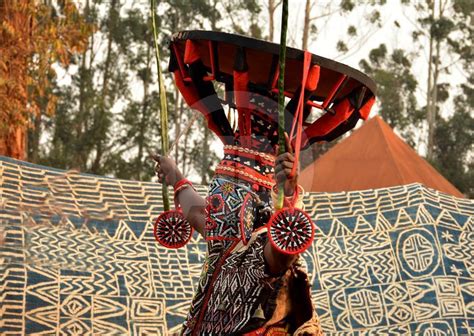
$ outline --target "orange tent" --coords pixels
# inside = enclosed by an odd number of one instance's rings
[[[380,117],[376,116],[368,121],[351,135],[335,146],[312,164],[303,170],[300,176],[300,182],[306,191],[315,191],[334,192],[356,190],[375,189],[418,182],[428,187],[459,197],[465,196],[449,182],[397,135],[393,131]]]

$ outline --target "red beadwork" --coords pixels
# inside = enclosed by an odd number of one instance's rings
[[[286,254],[298,254],[304,252],[311,244],[314,238],[315,227],[311,219],[307,213],[300,209],[296,208],[283,208],[275,213],[270,219],[267,225],[268,227],[268,234],[269,240],[276,249]]]
[[[173,185],[174,191],[175,191],[180,188],[184,185],[186,184],[194,188],[192,182],[187,179],[184,178],[175,183],[174,187]]]
[[[215,194],[208,197],[209,207],[215,212],[221,211],[224,205],[224,201],[221,195],[219,194]]]
[[[186,219],[181,211],[170,210],[163,213],[158,217],[154,224],[154,237],[160,244],[168,248],[179,248],[185,245],[191,238],[193,233],[193,229],[189,222]]]

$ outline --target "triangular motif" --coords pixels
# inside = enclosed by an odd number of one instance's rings
[[[379,212],[377,215],[376,222],[376,226],[375,230],[378,231],[390,231],[393,227],[391,223],[385,217],[382,212]]]
[[[442,210],[441,214],[439,215],[437,219],[436,224],[441,226],[448,227],[456,229],[462,229],[462,226],[451,216],[450,212],[446,210]]]
[[[117,230],[113,238],[114,239],[119,240],[132,241],[136,241],[139,239],[138,238],[131,228],[128,225],[125,221],[121,220],[120,221]]]
[[[420,205],[418,208],[416,215],[416,219],[415,220],[417,224],[421,225],[426,224],[430,224],[434,222],[433,218],[431,215],[423,205]]]
[[[463,229],[467,231],[474,231],[474,216],[471,216],[466,222]]]
[[[363,233],[372,233],[374,230],[374,228],[371,223],[366,220],[363,215],[359,215],[357,218],[356,224],[355,231],[354,233],[358,234]]]
[[[412,219],[402,207],[399,212],[397,218],[396,223],[394,227],[395,228],[397,229],[406,228],[412,227],[414,223],[413,223]]]
[[[189,311],[189,301],[187,300],[179,301],[173,304],[174,303],[170,300],[171,301],[167,301],[166,312],[167,315],[171,315],[179,317],[184,318],[186,317]]]
[[[58,298],[58,291],[59,291],[57,282],[40,282],[40,283],[27,287],[27,294],[35,296],[44,301],[51,304],[56,305]]]
[[[347,217],[340,217],[338,218],[341,223],[348,229],[350,233],[355,233],[356,224],[357,218],[354,216],[351,216]]]
[[[437,315],[438,311],[439,310],[437,306],[433,304],[417,302],[414,302],[413,305],[415,315],[418,320],[422,320],[426,319],[431,318]]]
[[[320,234],[325,237],[329,236],[333,226],[333,220],[331,219],[317,219],[319,220],[315,220],[314,223],[316,227],[316,235]]]
[[[425,204],[425,207],[426,209],[430,214],[433,220],[432,222],[436,222],[438,218],[438,217],[441,213],[443,211],[439,208],[429,204]]]
[[[93,312],[95,317],[101,319],[106,319],[112,317],[123,315],[127,311],[127,307],[116,300],[113,300],[102,296],[94,298],[93,307]]]
[[[457,223],[459,226],[459,227],[463,228],[466,224],[472,217],[468,215],[466,215],[456,212],[449,212],[452,217]]]
[[[410,206],[405,208],[405,211],[406,213],[410,218],[412,222],[412,223],[416,224],[417,210],[418,212],[419,205],[415,205],[417,206]]]
[[[50,305],[52,306],[47,306],[34,309],[26,312],[26,317],[39,324],[51,328],[56,328],[56,324],[58,319],[58,311],[56,306]]]
[[[352,233],[346,226],[346,225],[337,219],[334,219],[332,223],[331,228],[329,234],[329,236],[337,237],[338,236],[346,236],[351,234]]]
[[[111,321],[94,319],[93,324],[93,335],[119,335],[130,334],[130,330],[128,330],[120,325],[112,322]]]

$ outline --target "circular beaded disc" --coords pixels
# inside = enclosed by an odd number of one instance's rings
[[[171,210],[163,213],[156,219],[154,226],[154,235],[156,240],[162,245],[168,248],[179,248],[183,246],[191,239],[193,232],[193,228],[180,211]]]
[[[275,248],[285,254],[298,254],[304,252],[311,244],[314,238],[314,225],[310,217],[302,210],[295,208],[283,208],[275,213],[270,219],[268,223],[268,236],[270,241]]]

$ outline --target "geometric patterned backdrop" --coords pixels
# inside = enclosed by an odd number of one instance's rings
[[[205,243],[196,236],[185,247],[178,250],[170,250],[157,245],[152,234],[152,221],[162,210],[160,186],[154,183],[129,181],[63,171],[0,157],[0,335],[36,334],[163,334],[178,327],[185,317],[205,254]],[[326,334],[349,335],[474,335],[474,201],[455,198],[427,188],[417,183],[404,186],[358,192],[310,193],[304,198],[305,208],[311,215],[318,229],[314,243],[303,256],[313,284],[313,300]],[[204,195],[207,187],[198,187]]]

